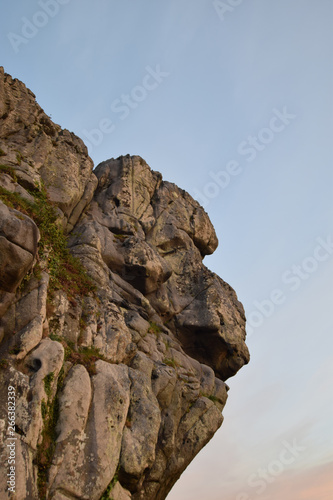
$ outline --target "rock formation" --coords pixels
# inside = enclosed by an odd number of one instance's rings
[[[0,374],[1,381],[0,440],[1,451],[0,498],[66,500],[70,499],[163,500],[185,468],[220,427],[228,388],[224,382],[250,360],[245,342],[245,318],[243,309],[231,287],[203,265],[203,257],[216,249],[218,242],[213,226],[203,208],[183,190],[166,181],[139,156],[124,156],[101,163],[95,170],[82,141],[72,133],[53,123],[36,102],[34,94],[20,81],[13,79],[0,68]],[[15,495],[8,491],[10,443],[15,443]],[[15,432],[10,434],[7,403],[9,385],[15,392]]]

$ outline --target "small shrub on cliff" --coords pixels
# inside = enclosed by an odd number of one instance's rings
[[[180,366],[180,364],[172,358],[164,358],[163,361],[164,364],[171,367],[175,369]]]
[[[63,345],[65,354],[65,361],[70,361],[74,365],[80,364],[84,366],[87,370],[90,375],[96,375],[96,361],[100,359],[104,361],[109,361],[100,353],[99,349],[93,346],[81,346],[76,350],[73,342],[51,332],[50,336],[51,340],[54,340],[59,342]]]
[[[87,370],[90,375],[96,375],[96,361],[99,359],[104,359],[104,357],[100,354],[99,350],[94,347],[80,347],[78,351],[72,351],[72,352],[68,359],[74,364],[82,364]]]
[[[162,331],[161,327],[154,322],[152,321],[150,321],[149,324],[150,325],[148,331],[148,333],[154,334],[154,335],[158,336],[158,334],[162,332]]]
[[[16,193],[13,193],[7,190],[0,186],[0,200],[9,207],[12,208],[19,210],[27,215],[27,205],[26,207],[27,202],[21,196]]]
[[[205,397],[212,401],[214,403],[222,403],[222,401],[217,397],[213,395],[205,393],[200,392],[200,396]]]
[[[6,154],[0,147],[0,158],[2,156],[6,156]]]
[[[15,182],[17,182],[17,178],[16,173],[14,168],[4,164],[1,164],[0,167],[0,173],[4,173],[12,177]]]

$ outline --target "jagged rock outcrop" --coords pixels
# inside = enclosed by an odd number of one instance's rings
[[[228,386],[224,382],[250,360],[245,342],[245,318],[243,309],[231,287],[204,266],[202,259],[216,249],[218,242],[214,229],[206,213],[192,197],[151,169],[141,157],[128,155],[101,163],[95,170],[82,141],[73,134],[52,123],[35,101],[35,97],[19,80],[14,80],[0,68],[0,352],[1,401],[8,401],[8,386],[16,387],[15,496],[9,496],[6,465],[0,469],[0,498],[64,500],[68,499],[163,500],[185,468],[222,424],[221,412],[226,402]],[[0,417],[2,463],[8,458],[8,418],[6,406],[2,405]],[[71,254],[59,242],[64,233]],[[45,209],[45,218],[37,217]]]

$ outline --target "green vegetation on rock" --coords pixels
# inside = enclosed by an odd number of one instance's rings
[[[87,370],[90,375],[96,375],[96,361],[100,359],[104,361],[109,361],[100,353],[99,349],[93,346],[85,347],[87,346],[79,346],[77,350],[75,348],[74,343],[58,335],[51,333],[50,336],[51,340],[58,341],[63,345],[65,354],[65,361],[70,361],[74,365],[80,364],[84,366]]]
[[[149,333],[157,335],[162,332],[162,328],[154,322],[152,321],[150,321],[149,324],[150,325],[148,330],[148,334]]]
[[[44,387],[46,395],[47,395],[49,399],[51,395],[52,383],[54,379],[54,374],[55,373],[51,372],[49,374],[45,376],[43,380],[44,382]]]
[[[100,500],[113,500],[112,496],[110,496],[110,494],[118,481],[118,468],[113,478],[109,484],[107,488],[101,497]]]
[[[39,496],[40,500],[45,500],[47,497],[48,471],[51,465],[56,443],[57,434],[56,431],[56,426],[59,416],[59,394],[64,382],[64,371],[62,367],[59,373],[57,381],[57,388],[55,397],[51,401],[51,385],[54,378],[54,372],[49,373],[44,379],[43,378],[45,391],[48,397],[48,401],[42,400],[41,406],[41,410],[44,426],[42,433],[42,443],[38,445],[36,458],[34,462],[37,466],[38,473],[37,476],[37,481]]]
[[[4,164],[0,164],[0,173],[4,173],[10,175],[13,179],[16,183],[17,182],[17,178],[16,173],[14,168]],[[0,156],[2,156],[1,153]]]
[[[71,254],[67,246],[67,240],[62,228],[59,224],[55,207],[49,199],[45,187],[41,186],[34,191],[29,192],[34,198],[33,204],[18,194],[11,192],[0,186],[0,198],[6,205],[19,211],[30,217],[36,224],[39,229],[41,237],[39,244],[39,259],[40,263],[45,265],[45,270],[50,274],[50,291],[62,289],[70,296],[80,295],[84,296],[95,290],[95,286],[87,274],[80,261]],[[9,167],[1,166],[1,170],[10,174],[13,178],[15,171]]]

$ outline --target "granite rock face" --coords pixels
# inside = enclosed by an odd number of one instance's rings
[[[227,380],[250,360],[245,339],[245,318],[243,308],[230,286],[203,265],[204,256],[213,253],[218,243],[214,229],[205,211],[188,193],[166,181],[139,156],[124,156],[102,162],[93,172],[93,164],[82,141],[78,137],[54,124],[35,101],[35,97],[19,80],[14,80],[0,68],[0,354],[1,401],[7,401],[9,384],[16,389],[16,496],[9,495],[6,466],[0,469],[0,498],[64,500],[68,499],[163,500],[187,466],[222,424],[222,411],[227,399]],[[56,215],[54,224],[64,232],[71,254],[79,259],[94,286],[86,294],[69,292],[66,286],[53,286],[54,260],[50,251],[42,253],[44,228],[23,210],[15,209],[15,199],[32,204],[43,185],[49,202]],[[8,415],[3,404],[0,416],[0,444],[3,464],[8,456]]]

